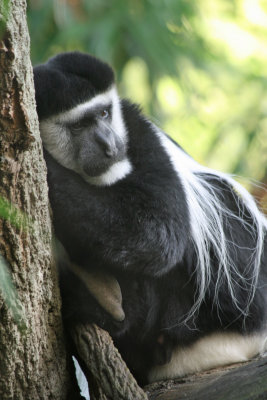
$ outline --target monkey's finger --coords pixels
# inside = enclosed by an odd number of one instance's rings
[[[122,307],[122,296],[120,287],[118,281],[111,275],[107,273],[99,272],[92,272],[86,271],[78,265],[74,264],[70,264],[71,269],[79,278],[86,286],[93,297],[94,297],[104,310],[108,312],[115,320],[120,322],[125,319],[125,314]]]

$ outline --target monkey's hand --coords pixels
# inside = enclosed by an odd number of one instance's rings
[[[122,296],[120,287],[118,281],[111,275],[107,273],[94,271],[92,272],[87,271],[83,268],[70,262],[69,267],[72,271],[86,286],[91,294],[97,301],[102,308],[113,317],[116,321],[121,322],[125,319],[125,315],[122,306]]]

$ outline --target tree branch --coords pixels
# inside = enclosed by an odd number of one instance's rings
[[[77,353],[82,362],[86,370],[84,371],[89,383],[90,389],[90,395],[92,400],[148,400],[147,396],[141,388],[137,384],[120,355],[118,351],[114,346],[110,335],[105,331],[93,324],[94,325],[80,325],[72,330],[70,333],[76,347]]]
[[[180,400],[184,399],[191,400],[204,400],[208,399],[217,400],[254,400],[267,399],[267,357],[259,359],[247,362],[248,363],[237,364],[212,370],[186,377],[174,380],[158,382],[144,387],[150,400]]]

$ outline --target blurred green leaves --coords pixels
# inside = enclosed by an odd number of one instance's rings
[[[164,73],[177,73],[176,66],[176,58],[174,54],[179,55],[178,49],[184,46],[184,37],[189,29],[185,26],[184,15],[194,15],[194,2],[170,0],[161,1],[139,0],[115,0],[109,1],[83,0],[71,1],[33,0],[29,2],[28,19],[32,40],[32,55],[33,63],[46,60],[50,56],[59,51],[64,51],[75,48],[90,52],[112,63],[116,70],[120,74],[126,62],[133,57],[141,57],[147,64],[152,77]]]
[[[116,70],[121,93],[140,103],[155,121],[199,161],[215,168],[267,182],[267,0],[201,0],[197,1],[173,0],[30,0],[28,10],[28,19],[32,42],[32,63],[41,62],[58,52],[76,49],[92,53],[111,63]]]

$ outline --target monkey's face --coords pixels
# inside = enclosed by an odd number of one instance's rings
[[[123,120],[118,96],[114,86],[106,92],[96,96],[85,103],[79,105],[68,111],[46,119],[40,122],[40,130],[44,146],[48,151],[59,163],[65,167],[73,170],[81,175],[84,179],[90,183],[102,185],[108,185],[113,183],[120,179],[131,171],[131,166],[127,158],[127,135]]]
[[[67,128],[69,132],[70,140],[73,150],[74,158],[78,172],[84,176],[93,177],[99,176],[106,172],[114,164],[124,159],[126,155],[126,144],[124,140],[117,135],[112,123],[112,104],[107,105],[109,106],[90,109],[75,122],[68,124]]]

